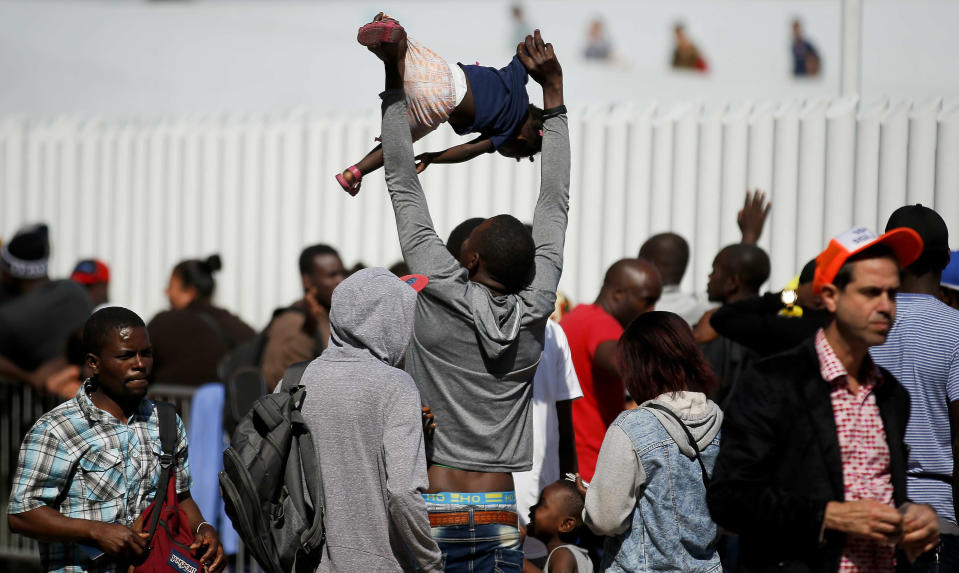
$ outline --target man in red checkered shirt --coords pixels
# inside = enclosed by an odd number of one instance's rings
[[[707,497],[713,520],[740,535],[739,567],[742,571],[851,572],[891,572],[938,544],[938,524],[931,506],[911,503],[906,497],[905,473],[907,456],[903,438],[909,415],[909,395],[893,376],[870,361],[868,347],[884,343],[895,317],[895,297],[899,284],[899,269],[912,263],[922,251],[922,241],[912,229],[894,229],[879,237],[867,229],[855,228],[836,237],[818,257],[814,288],[832,317],[828,325],[800,346],[758,362],[744,375],[726,409],[720,452]]]

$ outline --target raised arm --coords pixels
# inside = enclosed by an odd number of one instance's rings
[[[381,134],[386,183],[393,206],[400,244],[404,259],[412,273],[428,275],[431,281],[444,275],[453,275],[460,271],[460,265],[449,253],[435,231],[424,192],[417,176],[403,85],[405,42],[394,44],[383,44],[374,51],[384,62],[386,75],[386,91],[381,95],[383,116]]]
[[[544,42],[537,29],[533,36],[527,36],[526,40],[518,46],[517,55],[533,79],[542,86],[546,116],[543,129],[541,187],[533,218],[533,238],[536,246],[535,273],[531,286],[535,289],[553,291],[557,288],[562,270],[564,245],[568,219],[570,171],[570,148],[567,117],[564,109],[562,69],[555,55],[552,45]]]

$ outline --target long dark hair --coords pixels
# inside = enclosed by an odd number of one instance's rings
[[[676,314],[670,312],[654,311],[642,314],[629,325],[619,340],[617,356],[621,375],[632,397],[638,404],[666,393],[686,390],[699,391],[709,394],[718,386],[716,377],[696,343],[688,323]]]
[[[196,289],[198,300],[209,301],[212,297],[216,286],[213,274],[223,268],[219,255],[214,254],[203,260],[193,259],[181,261],[174,267],[173,272],[181,281],[184,287],[192,287]]]

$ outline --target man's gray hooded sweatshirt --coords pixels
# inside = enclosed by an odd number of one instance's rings
[[[546,321],[554,309],[555,295],[561,273],[569,197],[570,150],[566,114],[546,120],[543,128],[541,189],[534,213],[532,235],[536,247],[534,274],[530,285],[517,294],[499,295],[468,278],[468,273],[449,252],[434,230],[424,192],[417,177],[405,98],[401,89],[383,92],[382,142],[387,186],[393,205],[401,249],[411,272],[428,276],[430,282],[417,299],[415,328],[404,366],[416,382],[425,404],[434,411],[437,426],[430,462],[462,469],[489,472],[509,472],[531,470],[532,454],[531,409],[532,379],[543,349]],[[442,190],[453,201],[464,201],[468,188]]]
[[[331,334],[328,348],[307,367],[302,379],[308,393],[302,409],[316,446],[324,490],[326,541],[320,571],[411,571],[413,560],[424,571],[442,571],[440,551],[432,538],[423,495],[428,487],[419,394],[411,376],[396,367],[401,361],[412,331],[416,291],[384,268],[367,268],[352,275],[334,289],[330,313]]]

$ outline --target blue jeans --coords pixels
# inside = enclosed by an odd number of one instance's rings
[[[469,523],[461,525],[447,525],[432,527],[432,536],[441,550],[444,569],[447,573],[478,573],[482,572],[507,573],[520,573],[523,568],[523,555],[518,524],[508,525],[495,523],[487,524],[477,524],[473,522],[473,512],[490,511],[505,511],[516,512],[515,492],[469,493],[443,492],[423,495],[430,516],[453,512],[469,514]]]
[[[500,524],[482,524],[473,526],[467,525],[445,526],[432,528],[432,535],[442,553],[444,570],[448,573],[476,573],[483,572],[506,573],[520,573],[523,568],[523,554],[520,542],[520,534],[518,528]]]
[[[959,573],[959,536],[944,534],[940,536],[940,544],[938,548],[920,556],[913,564],[911,568],[912,573]]]

